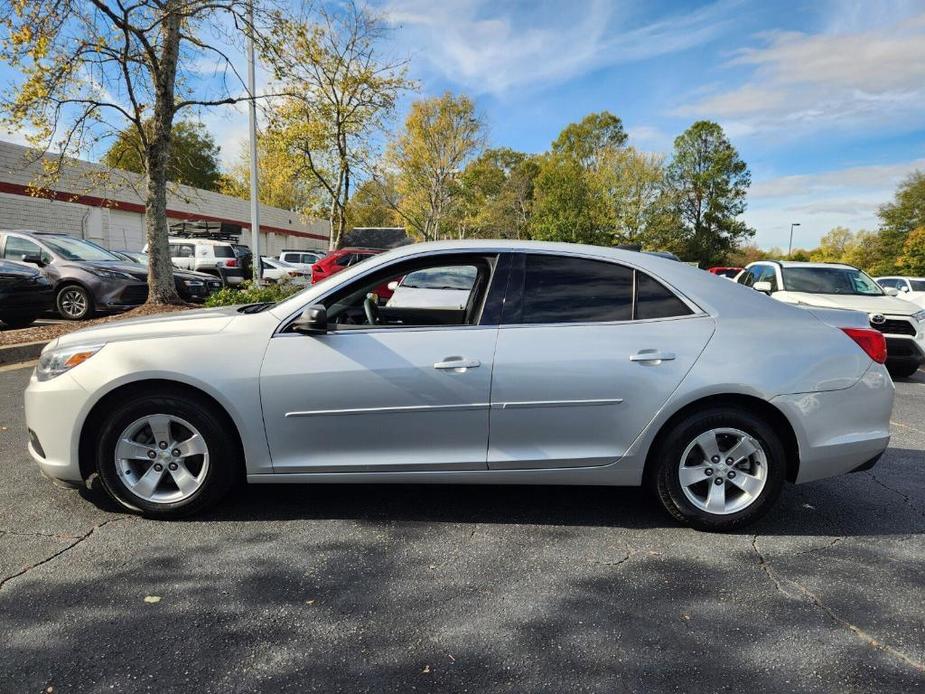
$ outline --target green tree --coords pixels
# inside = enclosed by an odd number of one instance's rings
[[[31,132],[29,142],[44,152],[54,147],[61,155],[47,158],[43,187],[54,185],[71,156],[77,156],[128,128],[134,130],[145,177],[144,194],[146,233],[149,250],[148,301],[157,304],[178,302],[168,248],[166,205],[175,119],[188,108],[197,110],[249,100],[226,51],[245,28],[261,46],[271,32],[261,0],[255,2],[256,23],[250,22],[249,0],[140,0],[130,3],[108,0],[14,0],[0,14],[0,58],[23,76],[22,82],[0,96],[0,109],[9,128]],[[207,85],[198,77],[202,62],[211,61],[225,79],[210,80]]]
[[[754,231],[737,218],[746,210],[746,195],[751,179],[749,170],[718,124],[708,121],[698,121],[675,139],[673,157],[667,169],[667,181],[676,193],[680,218],[687,233],[688,259],[697,261],[704,265],[722,264],[728,255],[740,243],[754,235]]]
[[[280,134],[291,157],[298,162],[303,174],[311,177],[327,195],[331,248],[339,247],[347,225],[347,208],[356,171],[369,163],[376,136],[382,132],[393,114],[398,96],[415,85],[406,76],[406,63],[383,58],[380,48],[386,37],[386,23],[367,8],[349,2],[342,4],[317,4],[319,22],[313,25],[283,18],[280,22],[277,43],[263,54],[288,96],[268,111],[270,126]]]
[[[576,158],[585,169],[596,169],[600,164],[602,155],[621,147],[627,142],[627,136],[620,118],[607,111],[591,113],[578,122],[570,124],[563,129],[552,144],[551,151],[555,154]]]
[[[521,238],[526,234],[531,212],[534,179],[538,169],[536,163],[526,154],[507,148],[488,149],[468,164],[459,177],[459,198],[456,226],[465,236],[476,236],[486,238]]]
[[[586,171],[578,159],[568,156],[550,154],[542,158],[535,181],[533,211],[530,227],[532,237],[541,240],[610,245],[611,236],[609,232],[598,227],[600,200],[591,186]]]
[[[881,234],[875,231],[860,230],[854,234],[854,243],[848,248],[844,258],[844,262],[860,268],[874,275],[889,274],[894,271],[895,257],[885,257]]]
[[[221,174],[219,167],[220,148],[202,123],[185,120],[174,122],[171,143],[167,166],[167,176],[169,181],[207,190],[218,190]],[[102,161],[105,165],[141,174],[145,174],[144,148],[137,131],[133,126],[121,131],[115,141],[103,156]],[[144,128],[150,131],[152,126],[151,120],[144,122]]]
[[[414,102],[409,110],[404,129],[388,148],[386,154],[385,171],[394,173],[395,180],[395,196],[389,203],[410,230],[426,241],[454,235],[454,230],[446,226],[455,214],[460,192],[459,175],[469,160],[483,149],[485,140],[484,124],[476,113],[473,101],[467,96],[455,96],[448,92],[441,96]],[[388,174],[381,172],[377,175],[380,180]]]
[[[389,227],[401,224],[397,222],[395,210],[390,206],[388,201],[395,198],[395,191],[383,190],[384,186],[392,185],[391,182],[377,179],[369,179],[357,186],[347,206],[347,218],[349,227]]]
[[[925,172],[917,171],[908,176],[898,187],[892,201],[881,206],[877,213],[880,219],[880,246],[885,259],[881,266],[886,267],[886,257],[894,261],[904,254],[904,245],[907,235],[915,229],[925,226]],[[885,273],[892,272],[895,268],[895,261]]]

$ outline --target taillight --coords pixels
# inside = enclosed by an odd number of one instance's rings
[[[886,342],[883,334],[877,330],[866,328],[841,328],[842,331],[856,342],[873,361],[881,364],[885,363],[887,356],[887,351]]]
[[[225,260],[225,266],[231,268],[237,267],[238,265],[237,260],[235,259]]]

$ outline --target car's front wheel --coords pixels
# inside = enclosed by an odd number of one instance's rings
[[[83,320],[91,318],[95,315],[95,307],[92,294],[82,286],[73,284],[64,286],[57,292],[56,305],[59,315],[63,318],[69,320]]]
[[[120,405],[102,425],[97,452],[97,471],[107,492],[120,504],[154,518],[169,519],[187,516],[203,510],[220,500],[231,489],[240,469],[240,455],[227,430],[230,423],[207,400],[184,393],[136,395]]]
[[[730,408],[716,408],[688,415],[674,424],[662,439],[655,453],[654,464],[649,480],[666,510],[679,521],[701,530],[720,531],[731,530],[754,522],[768,511],[778,497],[786,476],[786,453],[780,438],[764,420],[749,413]]]

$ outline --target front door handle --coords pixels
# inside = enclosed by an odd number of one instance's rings
[[[677,356],[673,353],[660,351],[652,349],[644,349],[629,357],[630,361],[639,362],[646,364],[656,365],[666,361],[674,360]]]
[[[481,365],[479,360],[466,358],[461,356],[450,356],[433,364],[433,368],[440,370],[451,370],[462,373],[471,368],[476,368]]]

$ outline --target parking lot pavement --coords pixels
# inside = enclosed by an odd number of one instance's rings
[[[925,681],[925,377],[898,384],[892,448],[873,471],[797,487],[788,486],[775,510],[757,526],[739,534],[711,535],[677,527],[640,490],[595,488],[353,486],[256,487],[203,518],[179,523],[149,522],[120,512],[96,496],[58,489],[42,478],[25,453],[21,396],[29,371],[0,372],[0,571],[0,692],[56,691],[538,691],[923,691]]]

